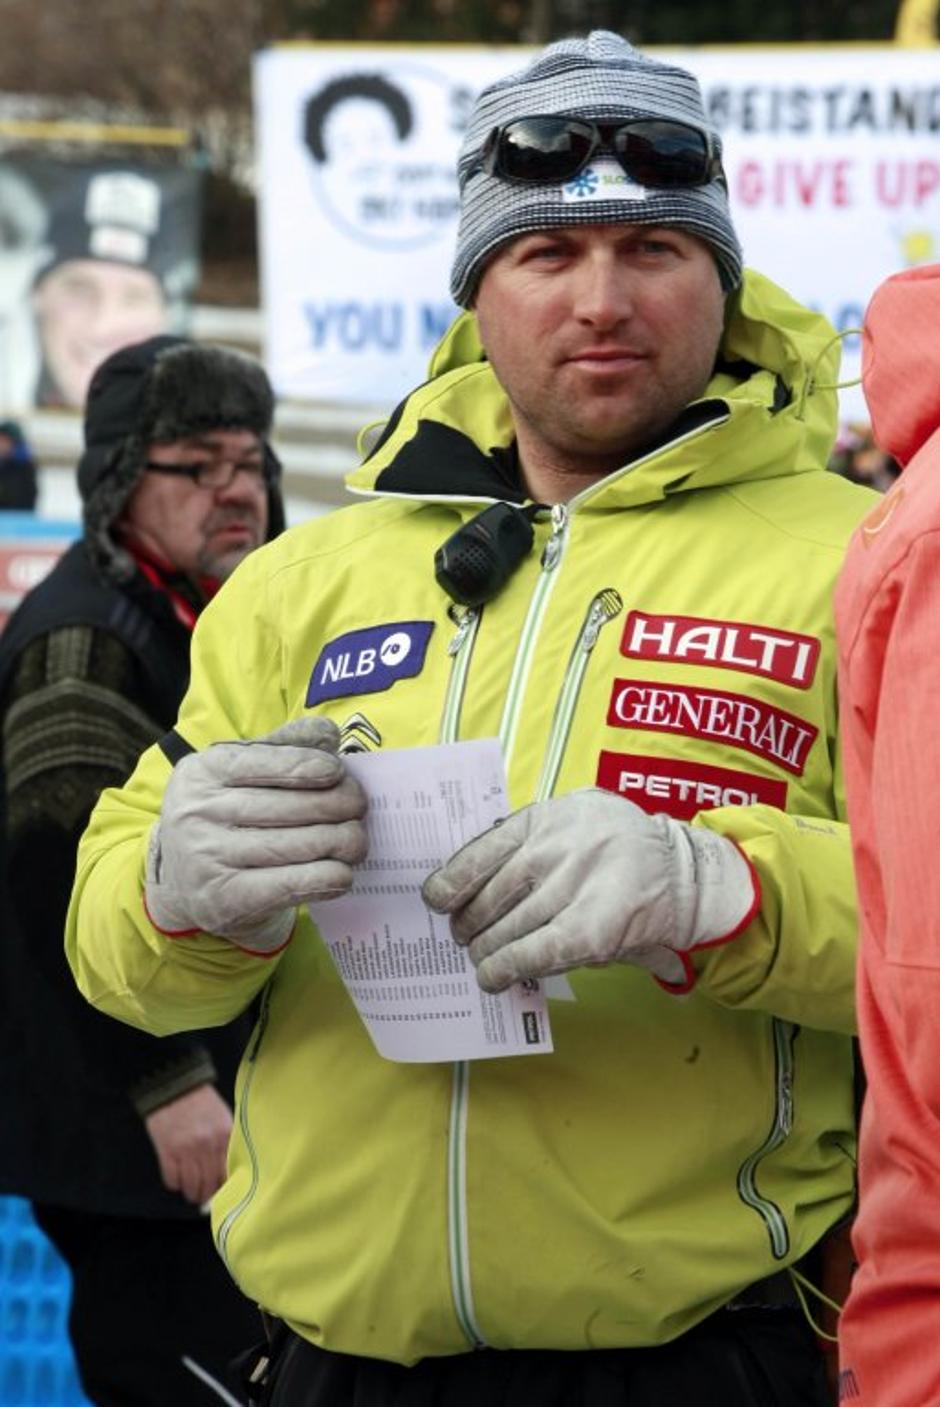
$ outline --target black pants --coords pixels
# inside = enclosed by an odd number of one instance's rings
[[[570,1352],[484,1350],[449,1358],[423,1360],[412,1368],[324,1352],[283,1329],[274,1338],[271,1369],[262,1393],[251,1400],[261,1407],[705,1407],[832,1407],[816,1342],[798,1309],[740,1309],[723,1310],[671,1344],[653,1349]]]
[[[260,1336],[260,1315],[235,1287],[214,1247],[206,1220],[180,1221],[100,1216],[34,1203],[34,1219],[71,1268],[73,1287],[68,1326],[83,1389],[95,1407],[217,1407],[246,1402],[245,1392],[229,1375],[229,1362]]]

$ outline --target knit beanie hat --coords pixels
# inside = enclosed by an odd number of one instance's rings
[[[37,160],[33,167],[45,187],[48,225],[43,242],[44,257],[34,277],[37,285],[56,267],[71,260],[97,260],[149,271],[161,288],[164,298],[171,302],[191,296],[197,280],[198,262],[195,250],[194,221],[198,218],[198,175],[189,167],[135,169],[112,163],[87,163]]]
[[[456,304],[469,307],[485,264],[500,246],[524,233],[572,225],[622,223],[678,227],[701,238],[711,247],[725,291],[735,289],[741,281],[742,253],[731,220],[726,185],[717,178],[702,186],[662,189],[639,186],[627,179],[613,156],[602,153],[590,163],[596,172],[607,163],[619,176],[603,197],[583,179],[563,184],[509,182],[481,170],[480,161],[486,139],[494,128],[521,117],[562,115],[600,121],[658,118],[677,120],[706,132],[719,153],[719,139],[707,120],[697,79],[687,70],[644,56],[618,34],[600,30],[549,45],[528,67],[496,81],[481,92],[472,111],[458,159],[461,211],[450,287]]]
[[[85,448],[78,465],[78,485],[83,504],[84,538],[93,560],[105,574],[126,581],[134,572],[132,560],[110,533],[143,471],[151,444],[172,442],[211,431],[234,429],[253,431],[263,442],[268,480],[269,540],[284,529],[284,514],[280,488],[280,464],[268,442],[274,414],[274,395],[266,373],[256,361],[228,349],[195,343],[180,337],[160,335],[116,351],[96,369],[87,394],[84,423]]]

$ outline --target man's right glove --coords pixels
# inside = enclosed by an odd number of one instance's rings
[[[283,946],[290,937],[299,903],[336,897],[350,889],[354,865],[366,856],[366,796],[336,754],[340,734],[331,720],[304,716],[257,740],[219,743],[185,757],[176,765],[165,791],[160,819],[152,828],[147,857],[145,899],[148,916],[158,929],[173,936],[203,932],[227,939],[249,952],[268,955]]]

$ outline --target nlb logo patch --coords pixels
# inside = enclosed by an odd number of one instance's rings
[[[390,623],[349,632],[328,643],[321,652],[313,668],[305,702],[307,707],[335,698],[386,691],[400,680],[417,676],[423,667],[428,644],[434,625],[433,620]]]
[[[798,716],[759,700],[728,691],[636,680],[617,679],[614,683],[607,718],[608,724],[616,727],[665,732],[712,740],[765,757],[795,775],[803,775],[808,753],[818,734],[818,729]]]
[[[691,820],[699,811],[726,806],[748,806],[764,803],[784,810],[787,796],[787,782],[695,762],[601,751],[596,778],[597,785],[626,797],[649,814],[664,812],[678,820]]]
[[[633,610],[627,619],[621,644],[621,653],[630,657],[723,667],[761,676],[801,689],[811,687],[820,652],[820,641],[814,637],[752,624],[693,617],[650,615]]]

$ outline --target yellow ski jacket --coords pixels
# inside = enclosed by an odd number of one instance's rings
[[[835,342],[830,325],[754,273],[732,304],[719,367],[705,397],[685,410],[665,442],[535,522],[535,546],[497,597],[479,610],[454,610],[434,579],[434,549],[492,499],[523,499],[512,464],[510,411],[465,315],[439,353],[430,380],[404,402],[350,485],[369,500],[300,526],[246,560],[200,620],[178,732],[191,747],[263,734],[309,709],[336,719],[350,748],[401,748],[499,734],[514,806],[594,783],[734,838],[756,866],[764,893],[759,917],[731,944],[696,954],[693,990],[675,996],[629,965],[572,972],[575,1000],[552,1003],[554,1054],[460,1064],[395,1065],[378,1057],[307,914],[284,952],[266,961],[209,935],[169,941],[148,923],[141,900],[145,847],[171,766],[160,747],[147,751],[126,787],[104,793],[82,844],[66,943],[80,986],[95,1006],[155,1033],[226,1022],[263,989],[263,1011],[242,1067],[228,1179],[212,1204],[217,1245],[244,1292],[318,1346],[405,1362],[482,1345],[567,1349],[659,1344],[679,1335],[753,1282],[798,1259],[852,1206],[854,1142],[851,1043],[856,922],[851,861],[837,761],[836,667],[830,597],[846,540],[873,497],[823,470],[835,425]]]

